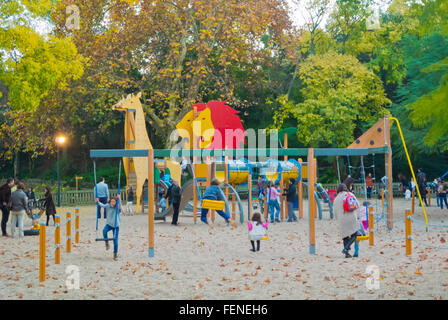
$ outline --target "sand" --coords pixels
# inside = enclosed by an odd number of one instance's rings
[[[26,237],[22,239],[0,238],[0,299],[250,299],[448,299],[448,259],[447,228],[431,228],[427,234],[424,225],[413,223],[414,238],[413,251],[411,257],[405,256],[404,237],[404,209],[411,206],[409,201],[395,200],[395,222],[393,232],[387,231],[383,220],[376,225],[375,245],[370,247],[367,241],[361,242],[360,257],[346,259],[341,252],[343,243],[339,238],[338,220],[329,220],[328,213],[324,213],[324,219],[316,221],[316,255],[309,255],[309,227],[307,209],[304,218],[294,223],[280,222],[269,227],[269,240],[262,241],[260,252],[250,252],[246,222],[234,228],[228,227],[218,215],[213,230],[201,223],[194,224],[192,216],[180,216],[180,226],[171,226],[169,217],[166,222],[157,221],[155,225],[155,257],[148,258],[148,215],[124,216],[119,238],[119,261],[112,260],[112,250],[106,252],[104,242],[95,242],[95,207],[81,207],[81,244],[73,244],[72,253],[66,253],[64,243],[61,265],[54,265],[54,227],[50,226],[47,231],[47,280],[40,284],[38,280],[38,237]],[[79,269],[80,289],[66,289],[66,268],[73,264]],[[433,206],[427,209],[431,224],[448,224],[448,209],[442,210]],[[368,269],[377,266],[379,273],[379,288],[366,286],[374,283]],[[424,220],[421,208],[417,206],[414,219]],[[62,213],[75,208],[59,208],[57,212]],[[65,227],[61,235],[65,240]]]

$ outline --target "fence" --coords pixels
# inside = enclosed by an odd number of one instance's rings
[[[94,194],[93,190],[65,191],[61,191],[61,206],[69,206],[90,205],[94,205]],[[242,200],[243,199],[247,199],[247,192],[248,190],[247,185],[238,185],[236,188]],[[354,184],[354,191],[355,195],[362,198],[364,195],[364,184]],[[400,183],[393,183],[394,197],[399,197],[404,194],[400,191]],[[331,189],[336,190],[338,184],[323,184],[323,188],[331,190]],[[253,196],[257,195],[258,188],[255,180],[253,183]],[[110,197],[115,197],[117,193],[117,189],[110,190]],[[36,191],[36,198],[40,199],[44,198],[44,194]],[[308,191],[305,186],[303,189],[303,197],[306,198],[308,197]],[[126,200],[126,193],[122,188],[121,195],[122,200]],[[57,192],[52,196],[56,204],[57,201]],[[380,197],[381,195],[379,192],[379,187],[375,187],[378,193],[373,193],[372,196],[379,194]]]

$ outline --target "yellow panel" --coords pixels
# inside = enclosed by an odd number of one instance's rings
[[[221,183],[223,183],[225,180],[225,173],[221,171],[219,171],[215,173],[215,178]]]
[[[306,164],[302,164],[302,179],[307,179],[308,177],[308,168]]]
[[[207,178],[207,165],[206,163],[203,163],[199,164],[195,164],[196,172],[195,174],[196,178]]]
[[[356,241],[360,241],[367,240],[369,239],[369,235],[365,236],[358,236],[356,237]]]
[[[178,181],[179,185],[180,187],[181,185],[181,180],[182,170],[179,163],[175,161],[170,160],[166,160],[166,167],[169,168],[171,176],[172,179]]]
[[[202,208],[206,209],[219,210],[224,210],[225,204],[225,202],[224,201],[220,201],[207,199],[203,199],[202,202]]]

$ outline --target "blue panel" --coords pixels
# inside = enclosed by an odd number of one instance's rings
[[[149,248],[148,255],[150,258],[153,257],[154,257],[154,248]]]
[[[105,150],[90,150],[90,157],[93,158],[110,158],[131,157],[147,157],[148,155],[148,150],[134,149],[127,149],[129,150],[121,149],[107,149]]]

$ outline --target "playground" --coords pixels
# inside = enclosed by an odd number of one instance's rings
[[[448,300],[448,133],[446,109],[448,86],[448,5],[446,0],[242,0],[110,0],[104,1],[0,0],[0,292],[0,300],[375,300]]]
[[[412,256],[405,256],[404,211],[410,203],[400,200],[395,203],[397,215],[393,232],[387,231],[384,221],[378,222],[374,248],[363,241],[359,259],[342,259],[340,253],[341,241],[338,236],[338,223],[328,217],[316,221],[316,254],[310,256],[307,245],[308,221],[307,216],[295,223],[279,223],[269,229],[269,240],[263,241],[260,252],[254,253],[249,251],[245,225],[240,225],[236,228],[227,227],[224,221],[217,221],[214,229],[204,225],[194,224],[193,218],[180,216],[180,224],[173,228],[169,222],[157,221],[155,225],[155,236],[156,256],[150,260],[147,256],[147,215],[124,216],[120,235],[120,261],[113,261],[103,244],[94,242],[95,207],[81,207],[80,244],[73,244],[71,253],[62,252],[61,264],[54,265],[54,255],[49,248],[47,254],[47,278],[45,282],[38,282],[38,257],[39,237],[29,237],[18,242],[14,239],[3,240],[5,249],[0,250],[2,262],[0,269],[2,299],[233,299],[341,299],[447,299],[446,281],[448,274],[447,252],[436,247],[443,247],[448,236],[446,229],[432,229],[428,235],[423,224],[413,225],[415,237]],[[68,276],[65,269],[70,265],[79,266],[80,290],[67,289],[65,283]],[[365,271],[371,264],[379,267],[379,289],[367,289],[366,282],[371,275]],[[448,224],[447,214],[434,207],[427,209],[433,223]],[[415,213],[415,219],[425,221],[422,213]],[[73,208],[60,208],[67,211]]]

